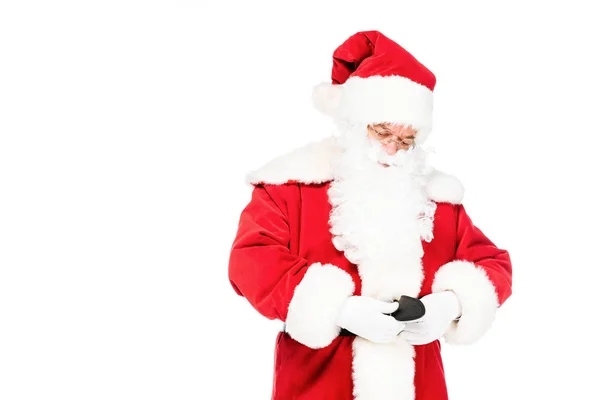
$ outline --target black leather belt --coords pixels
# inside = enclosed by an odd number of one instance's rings
[[[404,322],[412,321],[420,318],[425,315],[425,307],[423,303],[419,299],[408,296],[402,295],[400,299],[396,300],[399,304],[398,308],[395,312],[390,314],[385,314],[393,316],[396,320]],[[341,329],[339,336],[355,336],[357,335],[346,329]],[[282,331],[285,332],[285,323]]]

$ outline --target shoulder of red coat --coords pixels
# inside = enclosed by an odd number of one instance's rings
[[[433,170],[432,174],[429,174],[426,189],[428,195],[431,200],[442,203],[461,204],[464,197],[465,188],[464,187],[459,179],[452,175],[447,174],[437,170]]]
[[[310,143],[302,147],[293,150],[273,159],[257,169],[248,174],[246,178],[247,182],[254,185],[261,184],[274,184],[279,185],[289,183],[294,183],[315,184],[327,182],[333,179],[330,162],[333,156],[339,151],[339,147],[335,145],[335,137],[330,137],[319,141]]]

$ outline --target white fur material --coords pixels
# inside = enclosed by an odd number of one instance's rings
[[[339,108],[343,92],[343,87],[340,85],[333,85],[327,82],[316,85],[313,89],[313,96],[312,94],[313,105],[320,111],[329,116],[334,116]]]
[[[415,395],[414,383],[415,365],[414,360],[415,352],[413,346],[402,339],[390,344],[377,344],[358,337],[353,340],[353,379],[354,383],[353,392],[355,400],[413,400]]]
[[[313,101],[318,109],[333,117],[354,122],[362,122],[366,124],[387,122],[410,125],[419,131],[416,139],[417,143],[423,143],[431,131],[432,127],[433,99],[433,92],[427,87],[402,76],[372,76],[367,78],[355,77],[350,78],[342,85],[328,84],[321,84],[314,88]]]
[[[432,285],[432,292],[440,292],[446,290],[451,290],[455,292],[462,306],[462,315],[458,322],[453,322],[451,327],[445,336],[446,342],[454,344],[471,344],[477,341],[490,329],[495,318],[496,312],[499,306],[495,287],[488,277],[484,269],[468,261],[456,260],[443,265],[437,272]]]
[[[286,330],[292,338],[308,347],[315,349],[326,347],[339,335],[340,327],[336,325],[335,321],[345,300],[353,294],[355,288],[353,280],[348,273],[337,267],[330,264],[321,265],[319,262],[311,265],[300,283],[296,286],[293,297],[289,305],[286,323]]]
[[[362,285],[361,294],[385,301],[398,299],[403,295],[418,297],[422,283],[423,275],[421,259],[423,255],[422,240],[431,240],[436,205],[428,199],[426,189],[428,169],[425,158],[426,154],[418,148],[411,152],[399,153],[389,161],[398,166],[385,168],[376,163],[383,154],[373,155],[380,147],[377,142],[370,146],[365,135],[355,135],[352,130],[363,128],[359,125],[347,127],[350,131],[340,143],[344,149],[343,155],[333,164],[335,180],[331,184],[328,192],[332,208],[330,222],[334,246],[344,253],[349,260],[357,265]],[[414,400],[414,350],[403,338],[398,337],[395,343],[387,345],[375,344],[359,338],[353,342],[353,362],[354,394],[356,400]]]
[[[314,184],[326,182],[332,179],[332,173],[330,163],[331,160],[339,150],[335,143],[335,137],[329,137],[318,142],[314,142],[300,148],[287,153],[272,160],[260,168],[248,174],[246,181],[251,184],[259,184],[263,183],[272,184],[284,184],[290,181],[299,182],[309,184]]]
[[[453,204],[461,204],[464,197],[464,187],[460,181],[456,177],[437,171],[435,171],[430,175],[427,187],[427,192],[431,200],[438,202],[445,202]]]
[[[249,184],[284,184],[290,181],[308,184],[324,183],[333,179],[332,161],[341,151],[337,138],[332,136],[318,142],[314,142],[276,158],[249,174],[246,179]],[[445,202],[453,204],[460,204],[464,195],[464,187],[458,179],[450,175],[432,169],[428,179],[426,190],[432,201]]]

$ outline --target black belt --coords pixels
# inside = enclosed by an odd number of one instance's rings
[[[396,320],[404,322],[412,321],[420,318],[425,315],[425,307],[423,303],[419,299],[408,296],[402,295],[400,299],[396,301],[399,303],[398,309],[395,312],[390,314],[385,314],[393,316]],[[355,336],[357,335],[346,329],[341,329],[339,336]],[[286,332],[284,323],[283,332]]]

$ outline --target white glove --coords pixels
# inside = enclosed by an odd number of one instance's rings
[[[453,291],[442,291],[444,292],[435,293],[424,296],[421,300],[425,306],[426,312],[424,316],[418,320],[407,322],[405,328],[399,335],[412,345],[422,345],[430,343],[441,338],[448,330],[452,322],[460,317],[462,311],[460,302]]]
[[[342,306],[336,321],[337,325],[348,330],[353,333],[370,341],[377,343],[389,343],[395,341],[397,336],[404,327],[405,324],[388,315],[383,315],[394,312],[399,306],[397,302],[386,302],[365,296],[351,296],[346,300]]]

